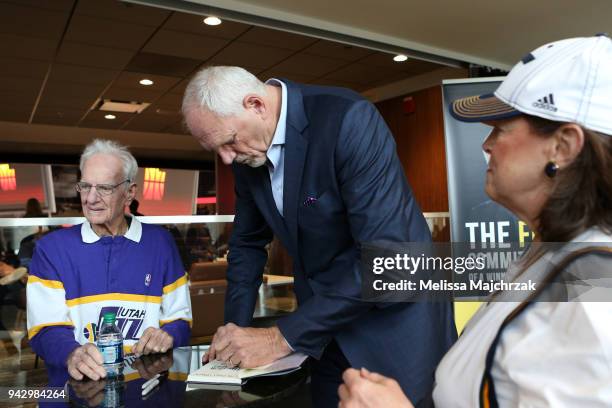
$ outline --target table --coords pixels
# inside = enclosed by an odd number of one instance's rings
[[[103,406],[145,407],[232,407],[236,406],[299,407],[310,407],[310,400],[308,382],[308,364],[298,371],[285,376],[254,378],[241,387],[234,386],[190,384],[185,383],[189,372],[201,367],[201,357],[206,351],[208,346],[191,346],[178,348],[167,353],[136,358],[132,355],[126,356],[126,364],[123,375],[120,379],[108,379],[97,381],[77,381],[70,379],[65,369],[52,367],[48,367],[49,379],[49,387],[67,387],[71,405],[83,407]],[[159,372],[163,373],[161,383],[145,396],[141,395],[142,385],[147,379]]]

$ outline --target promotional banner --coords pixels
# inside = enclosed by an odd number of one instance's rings
[[[476,243],[484,249],[488,247],[484,268],[480,271],[470,271],[454,277],[454,281],[464,283],[470,289],[470,282],[501,282],[504,278],[506,271],[513,261],[520,257],[532,238],[532,234],[527,225],[502,206],[492,201],[485,192],[485,186],[489,158],[482,146],[493,128],[481,123],[468,123],[459,121],[452,117],[448,109],[449,104],[462,97],[493,93],[504,78],[480,78],[460,80],[448,80],[443,82],[443,107],[445,127],[445,140],[447,164],[451,238],[452,243]],[[456,299],[479,298],[485,297],[487,292],[475,289],[455,293]],[[453,254],[458,257],[464,254]]]
[[[510,211],[494,202],[487,196],[484,190],[488,158],[482,148],[482,144],[491,131],[491,127],[478,123],[467,123],[458,121],[449,114],[448,107],[451,102],[462,97],[491,93],[497,88],[503,77],[460,80],[448,80],[443,82],[443,93],[445,132],[451,230],[451,241],[456,242],[506,243],[517,243],[521,246],[531,241],[531,233],[526,224],[517,219]]]

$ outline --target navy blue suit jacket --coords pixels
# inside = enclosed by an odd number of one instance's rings
[[[267,255],[264,247],[275,233],[293,258],[298,310],[278,321],[279,329],[294,349],[319,358],[328,343],[334,338],[353,367],[364,367],[396,378],[414,402],[431,390],[434,368],[456,337],[451,305],[446,303],[429,304],[421,303],[377,304],[361,300],[360,243],[384,240],[399,242],[431,240],[429,229],[407,182],[397,155],[394,140],[384,121],[374,106],[357,94],[347,89],[303,85],[284,80],[288,95],[283,202],[284,218],[279,215],[272,195],[267,167],[253,168],[238,164],[233,165],[236,193],[236,214],[230,244],[225,320],[243,326],[250,325]]]

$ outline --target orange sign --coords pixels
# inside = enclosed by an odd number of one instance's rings
[[[145,168],[144,182],[143,199],[146,200],[162,200],[164,195],[164,188],[166,175],[166,171],[162,171],[158,168]]]
[[[16,190],[16,180],[15,169],[11,169],[9,164],[0,164],[0,190],[5,191]]]

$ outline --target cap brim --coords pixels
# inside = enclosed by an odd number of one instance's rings
[[[461,98],[451,103],[449,110],[452,116],[458,120],[466,122],[481,122],[491,120],[498,120],[513,117],[521,114],[521,112],[516,110],[499,99],[493,94],[480,95]]]

